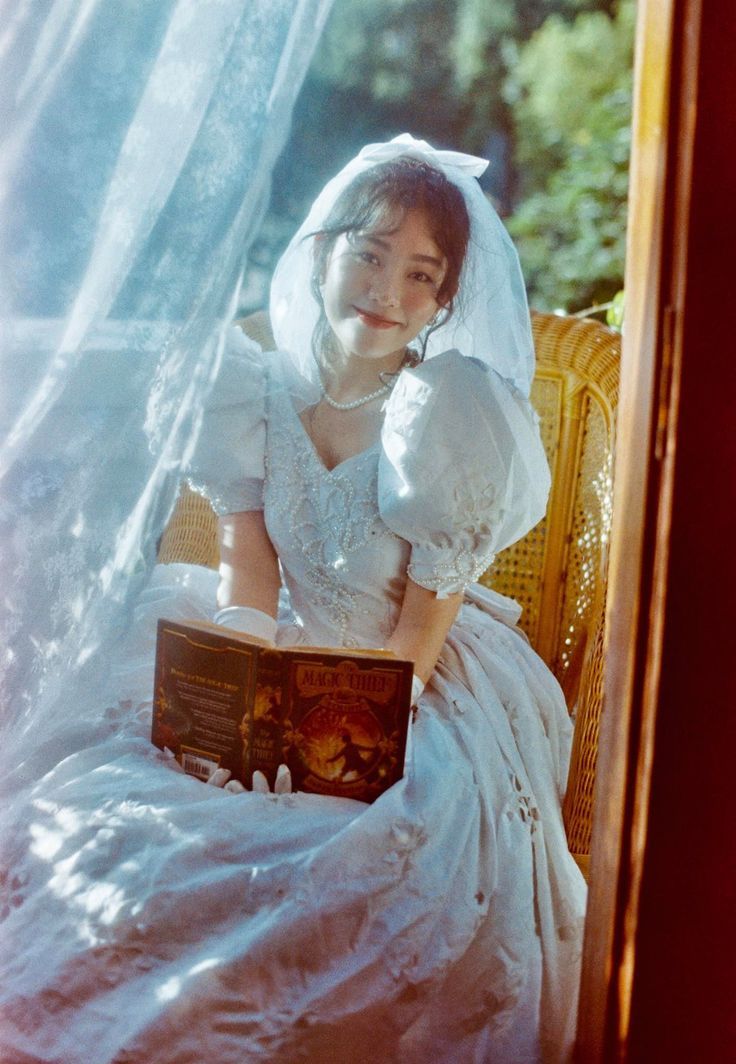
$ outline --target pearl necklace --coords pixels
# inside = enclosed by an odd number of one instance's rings
[[[392,390],[401,370],[406,364],[415,365],[411,357],[411,352],[408,348],[398,369],[393,375],[394,379],[388,382],[382,381],[381,387],[370,393],[358,399],[344,403],[334,400],[327,392],[320,372],[321,398],[334,409],[342,411],[349,411],[360,407]],[[383,379],[384,374],[382,373],[378,376]]]
[[[339,402],[330,397],[322,385],[321,390],[321,398],[334,409],[342,411],[347,411],[355,409],[390,391],[393,387],[393,382],[382,384],[380,388],[358,399],[344,403]]]

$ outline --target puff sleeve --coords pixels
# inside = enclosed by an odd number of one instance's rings
[[[378,486],[379,508],[386,525],[412,545],[408,576],[442,598],[462,590],[488,567],[495,553],[519,539],[543,517],[550,485],[549,469],[538,429],[538,419],[530,403],[489,367],[452,349],[402,373],[389,402],[383,427]]]
[[[204,408],[198,442],[184,472],[191,488],[207,497],[218,516],[229,513],[262,509],[264,471],[266,367],[264,356],[259,346],[245,336],[235,325],[228,333],[221,367]]]

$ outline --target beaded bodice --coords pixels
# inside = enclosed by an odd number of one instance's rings
[[[494,553],[520,537],[543,516],[550,475],[530,404],[510,390],[507,383],[458,351],[449,351],[415,367],[405,367],[387,399],[380,442],[327,470],[297,414],[315,401],[314,390],[295,372],[287,352],[264,352],[246,344],[241,335],[234,338],[213,391],[189,480],[208,496],[219,515],[263,508],[267,529],[278,556],[294,610],[304,629],[299,639],[320,645],[382,647],[396,626],[407,578],[442,597],[463,591],[486,569]]]
[[[390,530],[379,514],[377,495],[379,443],[328,470],[319,457],[285,390],[270,395],[267,428],[264,510],[268,531],[279,557],[293,608],[304,627],[307,641],[346,646],[382,646],[393,630],[403,596],[410,545]]]

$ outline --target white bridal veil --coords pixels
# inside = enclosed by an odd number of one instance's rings
[[[516,250],[502,223],[477,180],[489,164],[485,159],[454,151],[437,150],[429,144],[404,133],[385,143],[367,145],[324,187],[278,262],[271,285],[270,316],[277,345],[288,352],[302,376],[318,383],[310,345],[320,310],[312,292],[311,280],[313,269],[312,249],[314,234],[322,229],[340,195],[358,175],[375,166],[404,157],[414,157],[441,171],[462,192],[470,219],[470,237],[451,317],[430,332],[425,350],[425,359],[454,348],[489,365],[523,395],[528,397],[534,372],[534,349],[525,286]]]
[[[217,370],[223,332],[235,306],[245,256],[267,202],[271,169],[286,139],[292,105],[332,0],[52,0],[7,0],[0,4],[0,367],[0,523],[5,784],[14,787],[38,777],[65,755],[52,736],[58,716],[81,720],[80,707],[105,696],[106,656],[128,623],[128,608],[154,560],[156,540],[172,502],[179,470],[197,435],[196,412]]]

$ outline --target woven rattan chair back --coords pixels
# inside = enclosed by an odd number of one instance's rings
[[[516,599],[523,607],[521,623],[531,642],[559,680],[577,724],[564,814],[570,848],[585,871],[588,861],[599,722],[602,703],[603,634],[607,548],[611,515],[614,420],[618,394],[620,335],[594,320],[536,313],[532,315],[537,361],[532,400],[539,414],[542,437],[552,472],[552,489],[546,517],[523,540],[501,553],[480,581]],[[184,487],[160,545],[159,562],[183,561],[214,567],[218,565],[216,521],[207,500]],[[266,349],[273,346],[267,315],[260,311],[241,322],[246,332]]]
[[[607,551],[611,520],[614,429],[619,386],[620,334],[596,321],[535,312],[532,316],[537,364],[532,394],[552,475],[552,487],[546,517],[522,540],[500,554],[481,582],[516,599],[523,607],[521,626],[560,682],[576,725],[564,812],[568,845],[587,874],[600,715],[602,707],[603,647]]]

